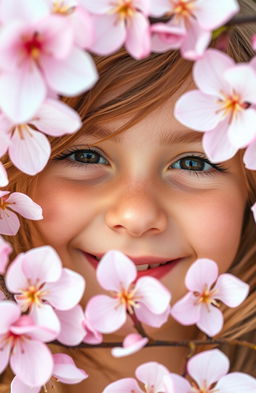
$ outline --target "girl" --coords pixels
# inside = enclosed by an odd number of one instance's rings
[[[190,130],[178,123],[173,114],[173,108],[178,96],[193,88],[191,73],[192,64],[181,58],[178,52],[156,54],[137,62],[122,50],[112,56],[95,58],[100,76],[99,82],[91,91],[80,97],[63,100],[79,112],[83,120],[83,127],[75,135],[58,138],[49,137],[52,147],[52,156],[46,168],[37,176],[32,178],[18,171],[10,162],[6,162],[10,181],[8,190],[26,193],[43,208],[44,220],[35,223],[23,220],[21,229],[15,238],[8,238],[16,254],[41,245],[48,244],[54,247],[60,255],[64,265],[80,273],[86,278],[87,286],[82,304],[95,294],[103,292],[96,281],[94,265],[107,250],[118,249],[131,258],[140,270],[147,270],[146,264],[165,264],[170,267],[161,267],[160,280],[172,292],[172,303],[185,294],[184,278],[189,266],[198,258],[210,258],[217,262],[220,272],[230,272],[248,283],[251,289],[250,295],[239,309],[224,309],[225,325],[219,336],[232,339],[242,338],[255,343],[255,260],[256,256],[255,223],[250,209],[256,198],[256,180],[255,173],[244,168],[241,151],[232,159],[220,164],[213,164],[207,159],[201,144],[202,134]],[[109,349],[97,348],[67,350],[74,358],[78,367],[84,368],[90,377],[78,386],[56,384],[55,389],[65,392],[81,392],[100,393],[109,382],[125,377],[133,377],[135,368],[142,363],[150,360],[162,363],[173,372],[183,374],[187,348],[147,348],[122,361],[112,358]],[[233,27],[227,52],[238,62],[247,61],[254,55],[250,42],[254,26]],[[155,338],[174,340],[190,339],[199,337],[198,331],[193,327],[181,326],[171,318],[159,329],[146,329],[149,334]],[[229,355],[233,369],[253,374],[255,367],[255,354],[244,347],[226,346],[222,349]],[[121,330],[106,337],[106,341],[120,341],[132,328],[128,322]],[[256,14],[256,7],[253,1],[242,0],[241,11],[244,15]],[[145,273],[154,276],[154,268]]]

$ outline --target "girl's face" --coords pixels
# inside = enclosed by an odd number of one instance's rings
[[[216,261],[221,272],[227,271],[233,261],[239,245],[242,224],[247,195],[239,157],[237,156],[219,165],[211,164],[206,158],[201,143],[202,133],[192,131],[180,125],[172,116],[175,96],[164,105],[153,112],[131,128],[119,135],[103,142],[95,143],[105,136],[111,134],[123,124],[124,120],[109,122],[86,133],[65,149],[61,155],[51,160],[46,168],[40,175],[34,199],[43,207],[44,219],[37,224],[44,243],[49,244],[57,250],[65,266],[82,273],[87,280],[86,299],[102,291],[96,282],[95,273],[96,258],[112,249],[120,250],[132,259],[137,264],[154,264],[168,262],[168,265],[148,270],[146,274],[155,275],[171,290],[174,302],[185,293],[184,278],[189,266],[198,258],[206,257]]]

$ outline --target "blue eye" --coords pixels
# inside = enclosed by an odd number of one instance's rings
[[[215,164],[211,164],[207,159],[197,156],[186,156],[176,161],[175,163],[171,164],[171,168],[190,171],[191,172],[197,172],[195,173],[202,172],[210,172],[211,170],[212,169],[216,169],[223,172],[223,168],[219,165]]]
[[[66,159],[72,163],[81,164],[92,164],[109,165],[108,161],[98,152],[96,150],[88,149],[81,149],[79,150],[75,150],[64,153],[60,155],[55,158],[61,160]]]

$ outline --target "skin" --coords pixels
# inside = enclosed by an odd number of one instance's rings
[[[172,292],[172,304],[185,293],[184,278],[188,269],[197,258],[206,257],[216,261],[222,274],[228,270],[236,254],[239,244],[247,194],[239,156],[235,157],[220,165],[226,171],[220,171],[201,159],[206,158],[201,142],[201,133],[192,132],[177,122],[172,115],[176,97],[174,96],[162,106],[128,130],[117,137],[99,143],[99,137],[88,135],[81,136],[63,152],[65,153],[74,148],[82,149],[95,148],[98,153],[94,158],[101,160],[102,164],[85,164],[77,161],[78,154],[72,155],[65,159],[52,159],[39,177],[34,200],[42,206],[44,213],[44,220],[36,223],[41,237],[36,245],[49,244],[57,250],[65,266],[79,272],[86,278],[87,286],[84,302],[93,295],[104,292],[97,283],[95,277],[95,270],[88,262],[82,251],[96,255],[115,248],[133,257],[146,256],[165,257],[167,261],[178,257],[183,259],[160,281]],[[101,350],[101,361],[98,357],[99,350],[91,350],[90,355],[116,371],[115,379],[134,375],[134,369],[143,362],[153,360],[161,362],[175,372],[183,372],[185,350],[169,349],[165,351],[155,348],[145,350],[126,359],[124,363],[112,358],[107,350]],[[155,337],[170,339],[185,339],[194,337],[195,333],[194,327],[182,327],[171,319],[161,329],[145,328]],[[82,391],[84,386],[94,392],[100,392],[109,381],[106,377],[98,375],[93,369],[86,371],[97,378],[80,385]],[[106,339],[112,341],[131,331],[129,322],[124,328]],[[187,167],[183,158],[193,155],[193,164],[198,165],[200,169],[197,173]],[[124,120],[104,124],[112,133],[122,125]],[[78,388],[66,387],[66,391],[79,392]],[[181,135],[185,137],[183,142],[172,140]],[[172,139],[161,144],[163,138]]]

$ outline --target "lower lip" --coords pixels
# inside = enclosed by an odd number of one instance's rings
[[[170,272],[177,264],[183,258],[179,258],[179,259],[174,260],[164,265],[142,271],[137,271],[137,279],[142,277],[145,276],[150,276],[159,279],[161,278]],[[98,265],[99,261],[94,257],[90,254],[83,252],[89,263],[96,269]]]

